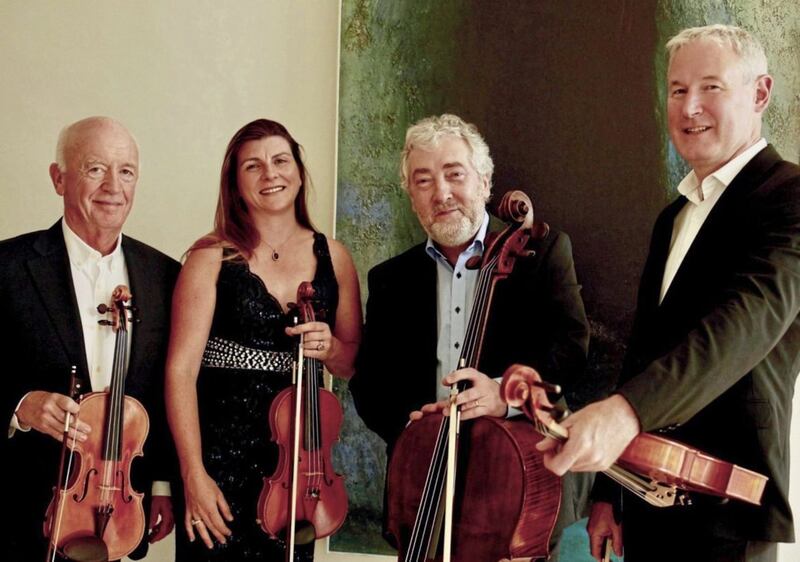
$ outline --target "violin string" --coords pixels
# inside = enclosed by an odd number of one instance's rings
[[[309,381],[307,386],[311,389],[310,401],[312,405],[311,410],[312,425],[311,432],[312,436],[311,443],[311,454],[312,490],[319,487],[318,475],[320,466],[319,451],[320,447],[319,404],[319,389],[317,377],[318,367],[319,364],[317,359],[311,359],[309,367]]]
[[[432,459],[428,471],[423,489],[421,501],[412,531],[404,562],[422,561],[424,554],[428,549],[432,538],[432,526],[441,496],[435,492],[441,492],[442,475],[438,474],[442,471],[442,457],[446,448],[446,444],[449,426],[448,422],[449,418],[443,417],[440,424]]]
[[[319,491],[322,481],[323,472],[322,439],[322,425],[320,405],[320,379],[322,375],[322,362],[315,359],[312,373],[315,383],[315,414],[316,418],[315,425],[316,438],[315,443],[315,451],[316,461],[315,474],[316,472],[315,481],[316,487]]]
[[[314,391],[313,399],[314,403],[314,408],[313,412],[314,416],[314,463],[313,470],[315,475],[313,480],[315,488],[319,488],[319,474],[321,466],[320,451],[321,440],[320,439],[320,421],[319,398],[319,382],[317,377],[319,362],[316,358],[312,364],[311,377],[313,379]]]
[[[106,454],[104,460],[103,489],[100,495],[102,504],[107,504],[111,502],[110,496],[115,473],[114,466],[119,456],[119,440],[121,436],[121,401],[125,398],[121,396],[122,388],[121,379],[123,371],[124,351],[127,345],[127,332],[121,323],[115,345],[114,361],[112,373],[111,389],[107,396],[111,403],[107,405],[109,418],[105,445]],[[125,322],[125,315],[123,310],[119,322]]]
[[[308,471],[313,474],[315,461],[314,454],[314,422],[313,418],[314,414],[313,377],[311,374],[312,358],[308,358],[305,363],[304,375],[306,378],[306,413],[305,417],[306,425],[305,432],[307,436],[306,451],[308,462]],[[306,477],[306,485],[305,496],[309,497],[313,484],[313,475],[311,480]]]

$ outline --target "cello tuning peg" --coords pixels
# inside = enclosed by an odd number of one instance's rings
[[[110,307],[104,303],[101,303],[96,307],[97,311],[101,314],[105,314],[110,311]]]
[[[562,390],[560,385],[546,382],[544,381],[533,381],[531,385],[541,388],[547,392],[555,394],[561,394]]]

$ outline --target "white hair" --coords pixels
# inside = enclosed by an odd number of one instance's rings
[[[443,114],[439,116],[433,116],[422,119],[410,127],[407,131],[401,161],[400,172],[402,189],[407,190],[409,181],[408,158],[411,151],[417,147],[427,151],[437,146],[442,139],[447,136],[455,136],[463,139],[470,149],[472,165],[480,176],[487,179],[489,188],[491,188],[491,181],[494,167],[488,146],[475,125],[466,122],[456,115],[448,114]]]
[[[713,41],[724,47],[728,47],[739,57],[746,83],[762,75],[767,74],[767,59],[763,48],[759,41],[750,33],[744,29],[735,26],[718,24],[689,28],[683,30],[669,40],[666,44],[670,64],[677,51],[691,42],[706,40]]]
[[[112,118],[100,116],[92,116],[78,121],[62,128],[58,136],[55,154],[55,161],[60,171],[62,172],[66,171],[67,163],[67,153],[71,146],[77,133],[86,128],[99,124],[106,124],[121,128],[127,132],[138,152],[138,144],[134,136],[119,122]]]

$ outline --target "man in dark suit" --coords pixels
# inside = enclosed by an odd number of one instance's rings
[[[562,384],[568,393],[585,368],[589,331],[574,267],[568,235],[552,230],[547,237],[532,243],[533,257],[517,259],[513,273],[496,288],[478,369],[457,369],[478,272],[465,266],[469,258],[482,256],[489,220],[485,207],[490,195],[493,166],[488,147],[476,128],[451,114],[422,120],[408,130],[401,165],[403,187],[429,240],[373,268],[369,274],[365,333],[354,376],[350,386],[358,412],[368,427],[386,441],[389,456],[412,411],[415,418],[443,407],[447,402],[448,386],[464,379],[471,384],[458,397],[462,421],[482,416],[506,417],[508,409],[500,398],[498,379],[509,365],[519,361],[536,366],[550,382]],[[576,517],[571,498],[562,507],[563,521]]]
[[[115,337],[111,329],[96,323],[102,318],[95,308],[101,302],[108,303],[115,284],[129,285],[138,320],[132,327],[125,392],[143,403],[151,420],[144,458],[134,463],[133,487],[150,495],[152,482],[171,480],[174,455],[166,428],[163,401],[163,372],[168,338],[170,298],[180,264],[150,247],[120,233],[130,210],[139,173],[138,150],[135,140],[121,124],[109,118],[92,117],[67,126],[59,137],[56,162],[51,165],[50,173],[55,189],[64,201],[64,217],[48,230],[30,233],[0,243],[0,347],[4,361],[3,372],[2,415],[9,427],[8,439],[2,440],[7,500],[6,530],[0,549],[3,561],[43,560],[47,546],[42,534],[42,522],[56,482],[65,417],[68,412],[72,415],[71,431],[80,441],[103,434],[103,427],[91,427],[80,419],[80,405],[69,396],[71,366],[75,366],[82,392],[105,390],[110,380]],[[149,510],[150,542],[158,541],[173,528],[171,501],[163,484],[155,486]]]
[[[624,542],[626,562],[669,560],[776,560],[777,543],[794,541],[793,519],[789,503],[789,433],[793,390],[800,362],[800,167],[785,161],[761,136],[761,120],[769,102],[772,83],[763,49],[749,33],[736,27],[717,25],[684,30],[668,42],[669,60],[667,114],[672,144],[693,169],[678,187],[681,197],[658,216],[640,287],[632,336],[616,395],[590,405],[565,421],[571,436],[557,454],[548,453],[547,464],[556,472],[602,470],[610,465],[640,431],[661,431],[665,436],[769,477],[760,507],[736,501],[721,502],[696,494],[692,505],[658,509],[625,494],[622,504],[622,530],[614,519],[610,502],[595,503],[588,527],[594,556],[600,557],[600,544],[611,536],[618,554]]]

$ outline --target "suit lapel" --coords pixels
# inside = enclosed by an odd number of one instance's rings
[[[43,233],[33,246],[39,255],[28,261],[27,266],[31,281],[37,292],[71,363],[77,367],[79,376],[88,382],[89,380],[82,326],[60,221]]]
[[[149,330],[141,329],[141,325],[137,321],[137,316],[143,311],[152,310],[151,300],[153,292],[149,283],[148,268],[145,257],[128,237],[123,235],[122,244],[129,280],[133,306],[135,306],[133,317],[136,324],[132,330],[131,348],[128,366],[128,379],[135,378],[141,361],[142,350],[146,348],[147,333],[153,333]]]
[[[408,328],[410,334],[417,333],[418,337],[416,341],[416,350],[408,350],[412,353],[418,353],[421,359],[432,358],[429,364],[426,360],[425,365],[431,365],[430,369],[426,368],[420,369],[419,374],[421,387],[426,387],[431,402],[435,398],[438,382],[436,378],[436,364],[438,331],[437,310],[437,289],[436,266],[435,261],[428,256],[423,242],[415,251],[409,273],[411,283],[409,287],[410,323]]]
[[[718,251],[718,235],[728,230],[731,222],[737,220],[737,209],[740,209],[746,196],[761,185],[763,176],[771,166],[780,160],[780,156],[770,144],[750,160],[727,187],[704,222],[682,262],[661,305],[670,304],[674,299],[678,298],[696,282],[696,276],[701,275],[710,258]],[[667,254],[663,257],[665,263]]]
[[[641,284],[641,293],[639,299],[639,312],[652,313],[658,309],[666,262],[669,254],[673,228],[675,218],[687,202],[686,198],[681,196],[668,206],[659,218],[654,228],[653,238],[643,274]]]

